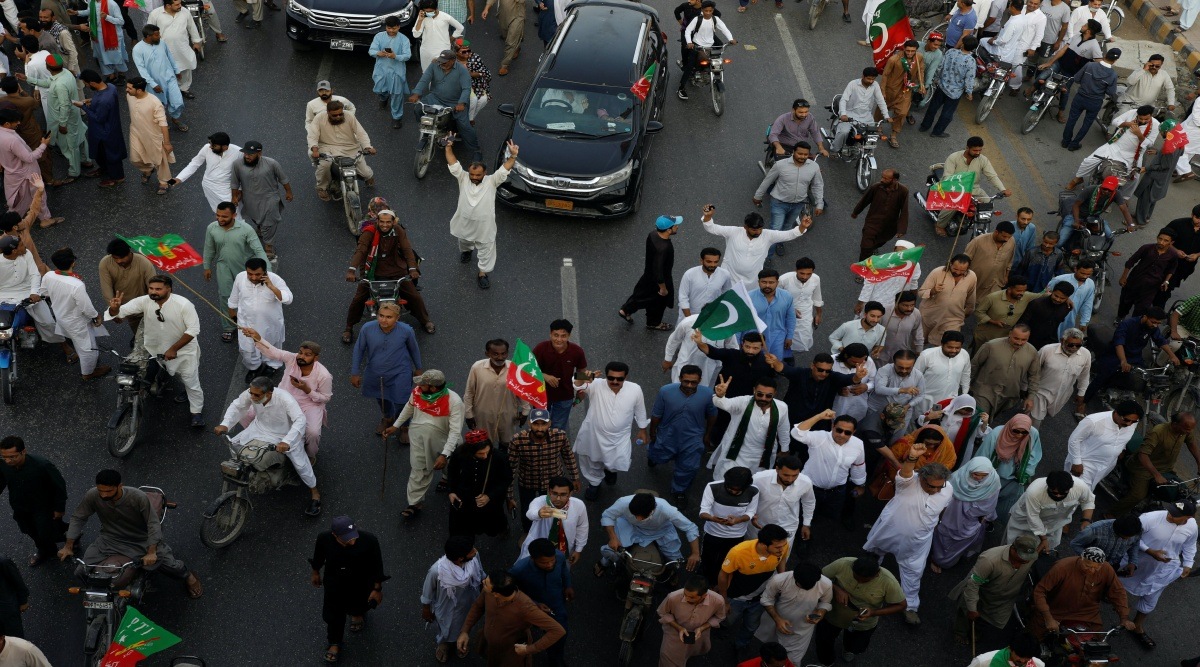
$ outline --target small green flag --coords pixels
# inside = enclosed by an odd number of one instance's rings
[[[701,334],[710,340],[719,341],[732,335],[752,330],[765,331],[767,325],[759,318],[742,282],[735,282],[733,287],[708,304],[702,309],[695,322],[694,328],[700,330]]]
[[[519,337],[515,343],[512,362],[509,366],[506,380],[508,388],[519,398],[538,408],[545,409],[548,404],[545,381],[541,370],[529,347]],[[570,378],[563,379],[569,383]]]

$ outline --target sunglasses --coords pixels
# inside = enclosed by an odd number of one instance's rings
[[[165,322],[165,320],[161,312],[161,309],[157,309],[155,313],[156,317],[159,322]]]
[[[774,394],[772,393],[767,393],[755,391],[753,395],[757,398],[773,398]]]
[[[853,435],[855,431],[851,429],[836,428],[835,426],[834,431],[835,433],[847,435]]]
[[[626,378],[622,376],[606,376],[606,380],[610,382],[616,382],[621,383],[625,382]]]
[[[1015,311],[1015,307],[1013,304],[1009,304],[1008,307],[1008,316],[1012,316],[1013,315]]]
[[[1068,349],[1078,349],[1083,345],[1080,343],[1063,343],[1062,346]]]
[[[812,370],[817,373],[827,374],[831,372],[833,368],[824,368],[814,367]]]
[[[944,483],[940,485],[936,485],[926,481],[922,480],[922,483],[929,488],[936,490],[940,490],[945,488],[946,484]]]
[[[1030,433],[1030,431],[1021,429],[1012,429],[1011,432],[1012,434],[1020,436],[1028,436]]]

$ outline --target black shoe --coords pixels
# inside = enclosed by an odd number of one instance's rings
[[[205,424],[202,414],[191,414],[190,426],[193,428],[203,428]]]
[[[677,90],[677,94],[678,98],[685,101],[689,99],[687,92],[681,88]]]
[[[1060,146],[1063,148],[1067,148],[1069,144],[1069,140],[1063,140],[1061,141],[1060,142]]]
[[[852,20],[849,14],[848,14],[843,13],[842,18],[843,22],[847,23],[851,23],[853,21]]]
[[[320,499],[312,499],[304,513],[305,516],[312,517],[316,517],[320,515],[322,510],[322,504]]]
[[[243,13],[236,13],[235,18],[235,23],[240,23],[249,16],[249,12],[245,12]]]
[[[682,511],[686,510],[687,504],[687,499],[686,494],[678,493],[673,495],[673,504],[677,510]]]
[[[394,119],[392,125],[393,129],[400,129],[403,127],[403,123],[402,119]]]
[[[249,29],[256,29],[261,27],[261,21],[250,20],[245,23],[244,28]]]
[[[606,470],[604,474],[604,481],[607,485],[611,486],[615,486],[617,481],[617,472],[611,471]]]
[[[460,263],[466,264],[470,262],[472,254],[472,251],[464,251],[460,253]]]
[[[923,125],[919,125],[918,127],[918,131],[921,132],[926,132],[930,130],[932,128]]]
[[[946,133],[934,133],[930,135],[930,136],[938,138],[948,138],[951,136]]]
[[[777,256],[783,256],[785,253],[785,248],[783,243],[777,243],[774,248],[774,251]]]
[[[589,486],[584,492],[584,499],[587,501],[594,501],[598,499],[600,487],[597,485],[593,486]]]
[[[486,290],[490,288],[490,281],[487,275],[482,275],[477,277],[477,284],[480,289]]]
[[[1081,149],[1081,145],[1080,144],[1072,143],[1067,146],[1067,150],[1072,151],[1077,151]]]
[[[186,99],[195,99],[195,95],[190,91],[181,91],[181,95]]]
[[[173,401],[178,404],[186,403],[188,400],[185,392],[181,391],[177,389],[173,398]]]

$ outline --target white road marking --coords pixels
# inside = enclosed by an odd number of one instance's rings
[[[328,80],[332,64],[332,60],[333,54],[331,50],[325,50],[319,65],[316,79],[317,81]]]
[[[576,271],[572,258],[564,257],[560,273],[562,301],[562,317],[573,324],[572,339],[576,344],[581,344],[581,326],[579,318]]]
[[[774,19],[781,36],[784,48],[786,52],[794,74],[800,89],[800,98],[813,99],[812,88],[804,69],[789,29],[782,14],[776,13]]]

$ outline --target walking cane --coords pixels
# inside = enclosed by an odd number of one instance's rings
[[[380,500],[385,496],[388,459],[388,449],[387,445],[388,439],[385,426],[383,435],[381,433],[381,440],[383,448],[383,466],[381,480]],[[384,397],[384,380],[382,376],[380,378],[380,395],[381,393],[380,404],[381,412],[383,416],[383,420],[387,421],[386,404]]]
[[[976,646],[976,623],[974,619],[970,620],[971,626],[971,647],[972,655],[977,655]]]

